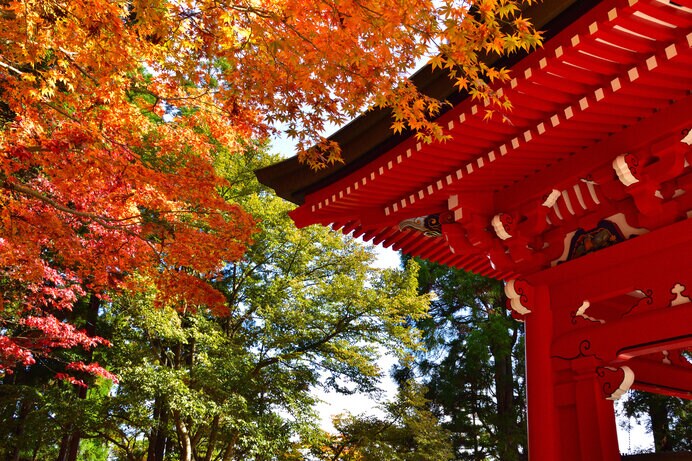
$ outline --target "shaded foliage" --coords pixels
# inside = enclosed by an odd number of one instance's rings
[[[311,451],[319,460],[368,461],[449,461],[453,459],[453,454],[449,432],[440,425],[438,420],[428,407],[428,402],[424,397],[426,389],[412,379],[402,385],[395,400],[383,405],[381,416],[367,415],[341,415],[333,421],[339,434],[327,437],[325,442]]]
[[[638,421],[646,420],[646,429],[653,434],[655,452],[692,451],[692,401],[678,398],[638,391],[631,391],[624,403],[624,412],[627,417],[635,417]]]
[[[526,459],[526,428],[523,350],[523,329],[520,323],[512,319],[505,307],[505,298],[501,282],[420,260],[419,284],[421,292],[434,294],[429,317],[415,322],[421,332],[426,352],[418,355],[416,362],[416,370],[428,387],[427,397],[443,426],[452,433],[456,460],[480,460],[488,458],[506,460]]]

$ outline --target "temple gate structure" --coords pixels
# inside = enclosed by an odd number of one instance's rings
[[[331,137],[342,145],[345,164],[316,173],[292,158],[257,172],[259,179],[299,206],[290,214],[298,227],[319,224],[411,255],[505,281],[508,305],[515,317],[525,322],[530,461],[619,460],[613,402],[630,388],[692,399],[692,366],[683,352],[692,348],[692,16],[692,0],[622,0],[582,1],[547,0],[527,10],[534,24],[547,32],[545,46],[527,55],[494,63],[511,67],[513,79],[501,89],[515,106],[506,123],[484,121],[484,104],[453,93],[451,82],[439,72],[422,71],[412,78],[425,93],[455,102],[438,120],[454,138],[446,143],[427,144],[391,132],[388,113],[371,110]]]

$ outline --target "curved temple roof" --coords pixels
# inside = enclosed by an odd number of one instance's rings
[[[404,135],[395,135],[390,128],[392,122],[390,112],[383,110],[371,110],[352,121],[332,135],[330,139],[338,142],[342,149],[344,163],[318,171],[314,171],[298,161],[297,157],[293,157],[268,167],[257,170],[256,174],[260,182],[274,189],[279,196],[299,205],[303,203],[305,195],[330,183],[386,152],[404,139]],[[526,10],[525,15],[530,18],[535,26],[544,31],[544,37],[549,38],[575,19],[594,6],[599,0],[544,0]],[[436,98],[457,103],[465,96],[459,93],[453,86],[453,82],[439,69],[434,72],[427,65],[411,77],[421,91]],[[498,64],[505,66],[511,65],[523,56],[516,55],[511,59],[502,59]]]
[[[650,151],[663,148],[663,138],[676,136],[692,122],[692,0],[604,0],[600,2],[546,1],[532,13],[536,24],[547,27],[552,38],[541,48],[511,65],[514,78],[502,88],[514,105],[509,123],[483,122],[483,104],[463,98],[438,119],[454,138],[445,144],[422,145],[413,139],[391,135],[387,113],[370,112],[332,136],[342,144],[346,164],[315,174],[292,158],[257,172],[258,178],[283,197],[301,205],[291,214],[298,227],[318,223],[433,261],[503,279],[535,269],[561,255],[535,256],[552,239],[551,251],[561,250],[565,234],[576,229],[576,219],[599,208],[600,218],[608,216],[607,183],[616,176],[610,166],[616,156],[640,150]],[[399,225],[403,220],[430,215],[441,215],[444,237],[435,237]],[[425,80],[425,70],[413,78],[425,90],[445,97],[451,84],[437,74]],[[531,239],[519,240],[503,230],[504,218],[516,217],[515,227],[523,227]],[[590,179],[597,174],[603,174],[604,182]]]

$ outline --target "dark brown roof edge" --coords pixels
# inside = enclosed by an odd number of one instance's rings
[[[306,195],[327,185],[345,176],[390,150],[406,138],[408,134],[395,135],[391,129],[391,116],[389,110],[370,110],[352,121],[328,138],[337,142],[341,147],[344,162],[319,171],[311,170],[307,165],[300,163],[295,156],[254,172],[261,183],[274,189],[277,195],[298,205],[303,203]],[[526,9],[525,16],[529,17],[537,28],[544,30],[544,37],[546,41],[600,2],[602,0],[545,0]],[[433,72],[429,66],[425,66],[410,78],[423,93],[456,104],[467,96],[456,91],[446,73],[440,70]],[[495,58],[491,64],[498,66],[510,67],[526,55],[515,55],[499,59]]]

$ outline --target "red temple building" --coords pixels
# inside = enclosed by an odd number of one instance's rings
[[[370,111],[331,137],[342,145],[345,164],[316,173],[292,158],[257,172],[259,179],[299,206],[291,215],[298,227],[319,224],[410,255],[506,281],[505,290],[514,315],[525,322],[530,461],[619,460],[613,402],[630,388],[692,399],[692,366],[682,353],[692,348],[692,38],[692,0],[622,0],[582,1],[546,0],[526,12],[546,35],[545,46],[526,56],[495,62],[511,68],[513,79],[500,90],[514,103],[509,123],[485,122],[483,103],[453,93],[452,84],[444,75],[425,69],[412,78],[425,93],[455,102],[438,120],[454,138],[450,142],[425,145],[390,131],[391,120],[386,112]]]

